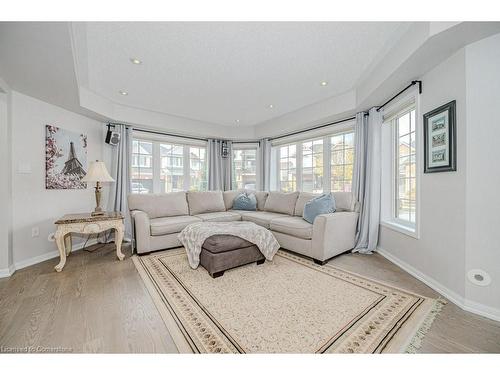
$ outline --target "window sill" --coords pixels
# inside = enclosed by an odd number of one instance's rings
[[[419,234],[416,228],[414,227],[407,226],[400,223],[388,221],[381,221],[380,224],[381,225],[392,230],[396,231],[408,236],[412,237],[416,239],[419,239]]]

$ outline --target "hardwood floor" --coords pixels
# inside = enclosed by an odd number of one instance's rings
[[[134,353],[176,353],[177,349],[168,332],[129,256],[131,252],[129,246],[124,246],[123,251],[127,257],[123,262],[117,261],[113,245],[107,245],[93,252],[77,251],[70,256],[63,271],[57,274],[53,268],[58,260],[54,259],[17,271],[11,278],[0,279],[0,348],[25,347],[41,347],[73,352]],[[500,352],[500,323],[464,311],[449,302],[435,321],[420,350],[426,353]],[[430,297],[437,297],[437,293],[378,254],[370,256],[349,253],[333,259],[330,264]]]

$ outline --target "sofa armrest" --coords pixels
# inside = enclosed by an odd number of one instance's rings
[[[135,236],[135,241],[137,253],[142,253],[150,251],[150,236],[151,232],[150,225],[150,220],[147,212],[136,210],[131,211],[131,215]]]
[[[335,212],[330,214],[321,214],[316,217],[313,224],[312,251],[312,258],[323,261],[349,250],[355,247],[356,228],[359,214],[356,212]]]

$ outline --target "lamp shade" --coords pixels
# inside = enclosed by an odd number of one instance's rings
[[[86,175],[82,179],[82,181],[87,182],[113,182],[114,180],[109,174],[103,161],[95,161],[90,163],[90,166]]]

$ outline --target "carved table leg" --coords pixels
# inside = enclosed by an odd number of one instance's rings
[[[65,233],[62,231],[58,229],[54,235],[56,244],[58,248],[60,256],[60,261],[55,267],[56,272],[61,272],[66,262],[66,258],[65,241],[64,237]]]
[[[116,252],[117,256],[120,261],[124,259],[125,256],[121,251],[122,242],[124,237],[124,227],[123,223],[119,223],[115,228],[115,238]]]
[[[64,241],[66,256],[69,256],[72,250],[72,240],[71,233],[69,233],[64,237]]]

